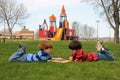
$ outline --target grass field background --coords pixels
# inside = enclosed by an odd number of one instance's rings
[[[111,42],[105,42],[105,45],[109,50],[115,57],[115,61],[105,61],[103,60],[95,62],[84,62],[80,63],[72,62],[61,64],[63,63],[47,62],[9,62],[8,59],[18,48],[18,43],[26,43],[27,45],[27,53],[36,53],[38,50],[38,44],[41,42],[38,40],[16,40],[10,41],[12,40],[7,40],[6,44],[0,43],[0,80],[120,80],[120,44],[115,44]],[[53,48],[51,54],[54,57],[61,57],[67,59],[69,58],[70,54],[70,52],[68,48],[68,43],[69,45],[70,41],[51,41],[54,47]],[[82,40],[83,49],[87,52],[96,51],[95,45],[96,47],[96,42],[85,41],[83,42]]]

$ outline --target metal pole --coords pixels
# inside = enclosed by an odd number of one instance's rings
[[[98,20],[96,20],[97,24],[97,41],[99,37],[98,34],[98,25],[100,21]]]
[[[5,26],[6,28],[5,23],[5,18],[4,20],[4,32],[3,43],[5,43],[6,33],[6,29]]]

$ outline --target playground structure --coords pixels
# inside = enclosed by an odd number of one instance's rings
[[[75,34],[75,27],[72,27],[72,29],[69,28],[69,21],[68,23],[66,12],[64,6],[63,6],[61,10],[60,17],[59,26],[57,29],[56,22],[56,18],[53,13],[49,18],[50,24],[49,29],[48,31],[48,26],[46,21],[45,18],[42,25],[39,25],[39,38],[43,39],[58,40],[65,40],[74,39],[78,39],[77,35],[76,37]]]

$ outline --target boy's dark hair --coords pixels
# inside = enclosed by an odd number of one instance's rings
[[[73,40],[69,45],[69,49],[76,50],[83,48],[82,47],[82,46],[81,42],[77,41],[78,40]]]

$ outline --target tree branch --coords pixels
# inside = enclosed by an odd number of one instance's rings
[[[105,14],[109,23],[114,30],[115,28],[113,24],[112,24],[108,15],[108,13],[103,2],[103,0],[101,0],[102,6],[104,8]]]

